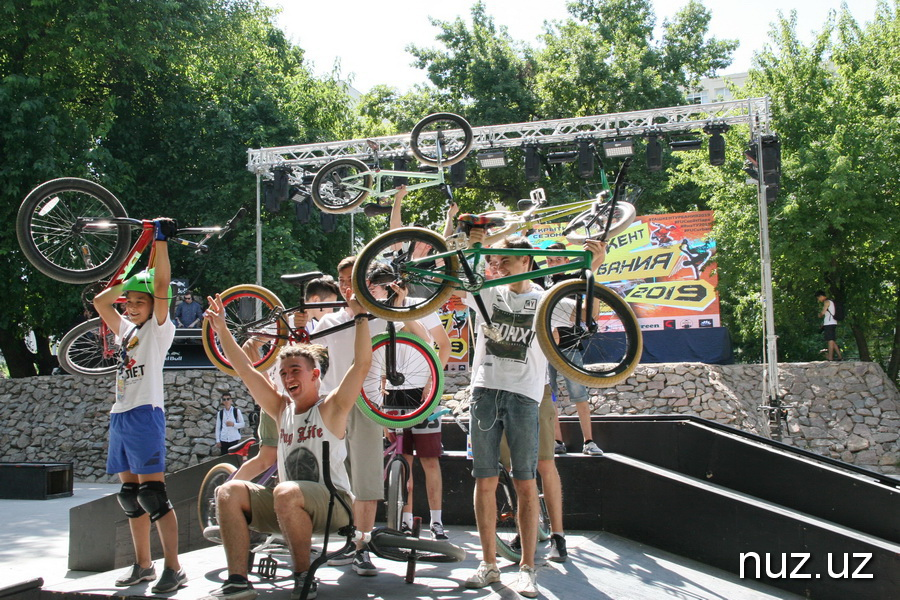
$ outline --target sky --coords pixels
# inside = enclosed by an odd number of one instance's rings
[[[414,84],[426,82],[425,72],[410,66],[413,57],[404,50],[409,43],[426,47],[438,46],[434,39],[439,30],[430,24],[429,17],[451,21],[458,16],[470,21],[470,8],[476,0],[390,0],[379,2],[368,0],[334,0],[327,2],[304,0],[262,0],[265,5],[284,8],[276,20],[292,42],[304,49],[317,74],[329,73],[338,60],[342,77],[363,93],[376,84],[386,84],[405,91]],[[740,43],[732,65],[719,75],[744,72],[750,68],[753,53],[762,49],[769,41],[769,31],[780,9],[786,15],[795,8],[798,18],[798,33],[806,44],[813,39],[812,32],[821,30],[830,10],[838,11],[843,0],[755,0],[751,2],[738,2],[734,0],[701,0],[712,15],[710,34],[721,39],[738,39]],[[513,39],[537,45],[545,21],[561,20],[568,16],[565,7],[568,0],[485,0],[487,11],[498,25],[505,25]],[[870,21],[875,14],[876,0],[848,0],[851,12],[860,24]],[[667,18],[671,18],[689,0],[653,0],[658,26]]]

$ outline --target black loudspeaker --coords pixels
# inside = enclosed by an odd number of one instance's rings
[[[647,142],[646,153],[647,167],[649,172],[659,172],[662,168],[662,146],[657,136],[650,136]]]
[[[589,140],[579,140],[578,145],[577,167],[579,177],[586,179],[592,178],[594,174],[594,163],[593,146]]]
[[[393,159],[393,170],[398,171],[407,171],[407,158],[404,156],[399,156]],[[393,183],[395,187],[408,184],[408,177],[395,176],[391,179],[393,179]]]
[[[455,187],[463,187],[467,184],[466,165],[465,161],[460,161],[450,166],[449,172],[450,174],[450,183]]]
[[[265,208],[268,212],[277,213],[280,209],[280,203],[277,198],[274,185],[268,182],[263,187],[263,199]]]
[[[303,197],[302,200],[295,203],[295,213],[297,221],[303,224],[307,224],[310,220],[311,206],[311,201],[309,197]]]
[[[537,147],[533,145],[525,146],[525,178],[527,182],[532,183],[539,181],[541,177],[540,159]]]
[[[330,213],[326,213],[322,212],[320,215],[320,220],[322,231],[325,233],[332,233],[336,230],[337,215]]]

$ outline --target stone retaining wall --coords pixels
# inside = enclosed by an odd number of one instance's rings
[[[789,421],[789,434],[780,441],[888,474],[900,474],[900,394],[876,363],[812,363],[780,364],[781,385],[784,402],[797,404]],[[74,461],[76,479],[90,481],[114,481],[105,473],[106,433],[114,386],[111,379],[93,380],[77,376],[64,375],[0,381],[0,442],[4,461]],[[694,414],[770,438],[766,415],[756,409],[762,402],[762,367],[758,365],[715,365],[678,363],[640,366],[633,376],[616,388],[590,390],[593,414]],[[245,416],[251,412],[249,398],[238,380],[214,370],[166,372],[169,472],[199,463],[217,452],[214,442],[215,417],[223,391],[231,390]],[[464,397],[468,374],[457,374],[447,377],[447,392],[456,392],[456,402]],[[559,404],[564,414],[576,414],[564,392]]]

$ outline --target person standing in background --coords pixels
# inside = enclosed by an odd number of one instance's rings
[[[222,397],[223,407],[217,412],[216,427],[216,444],[220,451],[220,455],[226,455],[232,446],[241,439],[240,429],[245,426],[244,418],[239,408],[233,406],[233,398],[230,392],[225,392]]]

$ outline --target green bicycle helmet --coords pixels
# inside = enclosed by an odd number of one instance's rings
[[[144,270],[131,277],[124,282],[123,290],[123,294],[132,291],[147,293],[154,297],[154,268],[148,270]],[[170,306],[173,298],[171,286],[169,286],[168,291],[167,304]]]

